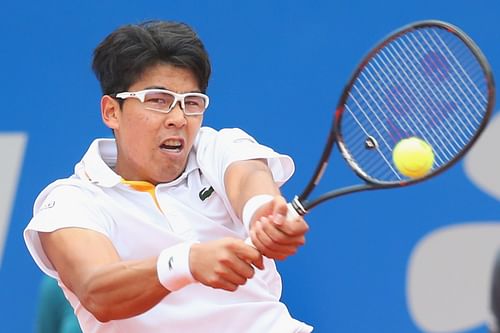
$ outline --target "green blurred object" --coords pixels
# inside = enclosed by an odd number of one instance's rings
[[[40,286],[37,315],[36,320],[36,333],[82,333],[80,326],[71,306],[65,297],[61,289],[58,285],[56,280],[47,276],[43,276]]]

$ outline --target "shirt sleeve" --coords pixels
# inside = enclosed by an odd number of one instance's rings
[[[202,172],[216,192],[220,195],[223,202],[232,220],[242,223],[233,208],[225,191],[224,179],[224,175],[229,165],[234,162],[253,159],[266,159],[274,180],[279,187],[286,182],[292,175],[294,171],[294,165],[293,161],[289,156],[278,153],[266,146],[260,144],[252,137],[240,129],[225,129],[218,131],[205,127],[201,129],[194,147],[198,164]]]
[[[286,182],[292,175],[295,169],[293,160],[287,155],[281,154],[266,146],[259,144],[253,137],[241,130],[236,128],[217,131],[209,128],[202,128],[195,147],[197,155],[197,159],[202,172],[218,184],[224,184],[224,174],[228,166],[232,163],[238,161],[254,159],[266,159],[273,176],[275,182],[280,186]]]
[[[53,277],[57,277],[57,273],[43,251],[38,234],[40,232],[51,232],[59,229],[72,227],[88,229],[101,233],[109,237],[113,230],[113,226],[112,219],[105,214],[95,203],[93,195],[88,191],[79,187],[70,185],[60,185],[48,191],[44,191],[37,200],[33,217],[24,231],[24,238],[28,249],[40,269],[48,275]]]

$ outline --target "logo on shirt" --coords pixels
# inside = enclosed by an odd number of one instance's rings
[[[51,202],[47,202],[42,205],[39,210],[42,210],[51,208],[55,206],[55,201],[49,201]]]
[[[208,188],[203,188],[199,193],[199,198],[203,201],[207,199],[207,198],[211,196],[214,191],[213,187],[211,186]]]
[[[173,270],[173,266],[174,258],[173,256],[169,258],[168,265],[169,270],[171,271]]]

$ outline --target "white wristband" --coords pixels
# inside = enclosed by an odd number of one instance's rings
[[[273,200],[274,196],[267,194],[262,194],[254,196],[247,201],[244,206],[242,213],[242,221],[244,225],[248,233],[250,228],[251,219],[257,210],[264,204]]]
[[[185,242],[180,244],[164,249],[159,256],[157,262],[157,273],[159,281],[164,287],[170,291],[175,291],[180,289],[189,284],[196,282],[190,270],[189,263],[189,255],[191,247],[195,242]]]

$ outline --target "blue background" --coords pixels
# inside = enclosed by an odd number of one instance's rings
[[[353,69],[373,44],[398,27],[421,19],[441,19],[459,26],[473,38],[488,58],[495,73],[500,67],[500,2],[496,0],[392,0],[282,1],[278,0],[222,1],[41,1],[5,1],[0,11],[0,58],[2,66],[0,132],[27,132],[28,139],[0,273],[0,332],[32,332],[41,273],[28,254],[22,239],[22,231],[31,217],[32,204],[38,192],[54,179],[69,175],[94,137],[110,136],[110,131],[101,123],[99,110],[100,90],[90,68],[92,50],[107,34],[120,25],[154,18],[179,20],[191,24],[204,41],[213,62],[213,74],[208,91],[212,103],[206,115],[205,124],[216,128],[241,126],[260,141],[290,155],[296,160],[296,175],[282,190],[291,199],[306,183],[319,157],[339,94]],[[441,226],[468,220],[496,220],[500,214],[499,202],[479,190],[466,178],[461,163],[440,177],[413,187],[348,196],[322,205],[307,216],[311,229],[306,246],[294,257],[279,264],[284,281],[284,299],[293,315],[315,326],[315,332],[419,332],[408,312],[405,290],[407,263],[413,247],[427,233]],[[357,181],[336,155],[317,192]],[[473,332],[487,332],[483,327]]]

